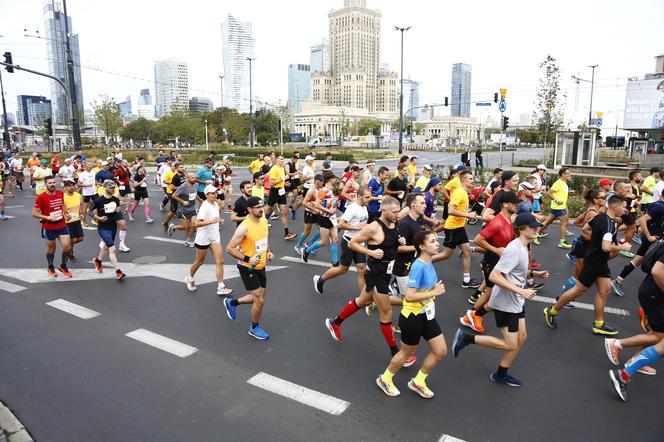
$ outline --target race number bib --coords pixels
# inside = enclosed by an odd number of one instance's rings
[[[194,201],[196,198],[197,194],[195,193],[190,193],[188,199],[190,201]]]
[[[427,320],[433,320],[435,317],[435,302],[433,301],[429,301],[426,306],[425,309]]]
[[[391,274],[393,272],[393,268],[394,266],[395,260],[393,260],[389,262],[387,268],[386,273]]]
[[[119,190],[123,191],[124,189],[125,191],[125,187],[124,185],[120,185],[119,188]]]
[[[262,253],[267,251],[268,239],[266,238],[262,239],[255,242],[255,252],[258,253]]]
[[[402,191],[398,193],[398,196],[397,194],[398,199],[403,199],[405,193],[406,192]]]
[[[109,202],[111,203],[104,204],[104,213],[109,214],[110,214],[114,213],[117,207],[117,204],[114,202]]]
[[[140,187],[145,188],[147,187],[147,183],[146,182],[142,182],[144,183],[141,183]]]
[[[70,212],[68,216],[70,222],[74,222],[79,220],[79,213],[77,212]]]
[[[62,219],[63,217],[63,211],[61,210],[56,210],[52,212],[51,212],[49,216],[49,217],[52,221],[56,221]]]
[[[285,195],[286,192],[284,188],[280,188],[278,191],[278,195],[281,196]]]

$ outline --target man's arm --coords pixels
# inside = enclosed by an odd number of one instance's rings
[[[239,249],[240,244],[247,234],[247,229],[245,225],[240,225],[236,230],[233,235],[227,246],[226,250],[228,254],[237,259],[241,261],[249,262],[254,257],[245,257]]]
[[[376,259],[381,259],[383,255],[383,251],[379,249],[371,250],[364,246],[363,244],[370,240],[375,234],[376,228],[379,228],[377,223],[372,222],[366,226],[355,235],[348,244],[350,249],[356,252],[364,254],[372,257]]]

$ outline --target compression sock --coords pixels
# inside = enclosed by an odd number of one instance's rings
[[[618,283],[622,283],[623,281],[636,267],[633,262],[634,261],[630,261],[623,269],[620,274],[618,278]]]
[[[307,238],[306,242],[311,243],[312,243],[319,240],[320,238],[320,232],[318,231],[316,231]]]
[[[145,207],[144,205],[144,209],[146,218],[150,218],[150,207],[146,205]]]
[[[484,307],[484,306],[481,307],[475,310],[475,316],[484,316],[487,312]]]
[[[594,326],[597,327],[602,327],[604,325],[604,321],[602,320],[594,320]]]
[[[251,328],[256,329],[254,328],[258,327],[259,323],[256,323],[252,322],[252,324]]]
[[[498,377],[503,378],[507,375],[509,367],[504,367],[499,365],[496,373]]]
[[[623,372],[626,372],[630,378],[640,369],[644,366],[652,364],[660,359],[661,355],[657,352],[654,346],[651,346],[641,351],[636,357],[634,357],[630,363],[625,365]]]
[[[49,267],[54,267],[54,254],[51,254],[47,253],[46,255],[48,266]]]
[[[333,264],[338,264],[339,260],[339,244],[335,243],[331,243],[330,246],[331,259]]]
[[[307,237],[303,234],[305,233],[301,233],[298,238],[298,240],[296,244],[296,248],[297,246],[298,248],[302,246],[306,238]]]
[[[239,304],[238,300],[236,299],[231,299],[230,304],[233,306],[238,306]]]
[[[286,228],[285,226],[284,231],[285,236],[287,236],[289,234],[289,230],[287,226]]]
[[[558,313],[558,311],[556,310],[554,305],[553,304],[550,308],[550,311],[551,315],[556,316]]]
[[[426,379],[428,375],[419,370],[417,374],[413,379],[414,382],[419,385],[426,385]]]
[[[320,248],[321,246],[319,241],[315,241],[313,244],[306,249],[306,253],[311,253],[316,250]]]
[[[351,299],[345,306],[334,320],[335,324],[339,325],[346,319],[358,311],[359,309],[355,301],[355,299]]]
[[[125,230],[120,230],[119,232],[119,236],[120,244],[125,244],[126,232]]]
[[[67,264],[70,254],[64,251],[61,254],[61,260],[62,258],[61,266],[65,268],[67,268]]]
[[[137,203],[132,203],[130,208],[130,212],[132,216],[133,216],[137,207]]]
[[[475,344],[475,335],[470,334],[466,334],[464,333],[462,337],[463,342],[467,344]]]
[[[384,337],[386,342],[392,351],[396,346],[396,342],[395,340],[391,322],[380,322],[380,330]],[[397,350],[398,352],[398,347]]]

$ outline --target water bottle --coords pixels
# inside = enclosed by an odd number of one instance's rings
[[[260,253],[256,255],[255,254],[254,259],[260,260],[261,255]],[[254,269],[254,266],[252,265],[251,264],[248,268],[251,273]]]

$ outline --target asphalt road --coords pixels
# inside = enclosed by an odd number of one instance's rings
[[[373,383],[390,359],[376,319],[359,312],[343,324],[344,342],[333,342],[322,322],[326,316],[334,316],[357,291],[355,273],[327,282],[323,297],[313,292],[312,276],[325,270],[330,252],[324,248],[315,258],[322,266],[283,259],[296,257],[291,244],[283,241],[280,222],[273,222],[270,239],[276,258],[268,275],[268,293],[262,324],[272,337],[263,343],[248,336],[249,308],[240,307],[237,322],[230,321],[215,290],[211,258],[198,281],[199,291],[191,295],[182,281],[195,252],[176,243],[145,238],[166,238],[158,225],[144,225],[142,212],[137,210],[137,222],[129,224],[127,243],[133,250],[119,256],[128,277],[123,283],[110,279],[111,270],[97,276],[88,260],[96,254],[99,240],[95,230],[86,230],[86,240],[75,249],[80,262],[71,265],[74,279],[44,280],[45,254],[37,223],[28,216],[33,199],[21,193],[8,201],[10,220],[0,224],[0,399],[13,410],[38,441],[64,441],[355,440],[439,440],[444,434],[468,441],[661,440],[664,426],[656,410],[658,398],[664,391],[660,376],[637,376],[629,390],[629,403],[619,401],[607,377],[611,365],[604,354],[603,339],[591,334],[592,312],[580,308],[562,311],[557,332],[546,328],[541,312],[545,302],[527,302],[528,341],[509,372],[523,380],[521,389],[492,384],[487,377],[497,366],[499,352],[479,347],[466,348],[456,360],[450,354],[427,379],[436,398],[426,401],[408,390],[406,383],[420,365],[404,369],[394,378],[403,395],[388,399]],[[456,257],[436,266],[448,292],[438,301],[437,316],[449,346],[470,291],[460,288],[460,263]],[[639,332],[636,292],[642,274],[637,270],[625,283],[627,297],[612,296],[607,304],[620,314],[607,314],[607,320],[626,337]],[[553,299],[573,268],[556,246],[556,225],[533,254],[553,274],[540,294]],[[90,319],[83,319],[47,304],[61,299],[76,305],[72,311]],[[299,398],[307,405],[248,383],[268,378],[268,387]],[[164,263],[152,266],[130,263],[145,256],[160,256]],[[245,293],[239,277],[226,279],[237,295]],[[148,340],[155,338],[141,329],[169,338],[149,341],[168,352],[127,336]],[[221,237],[225,245],[232,232],[229,215]],[[487,334],[498,334],[491,314],[487,316]],[[623,257],[610,262],[615,275],[626,262]],[[302,228],[300,212],[290,228],[297,233]],[[479,257],[473,256],[473,275],[479,277]],[[227,275],[234,276],[232,259],[226,257]],[[428,349],[423,343],[417,354],[422,358]],[[592,292],[580,301],[592,304]],[[336,414],[320,410],[336,406]],[[468,228],[473,237],[479,226]],[[182,232],[172,238],[183,240]]]

